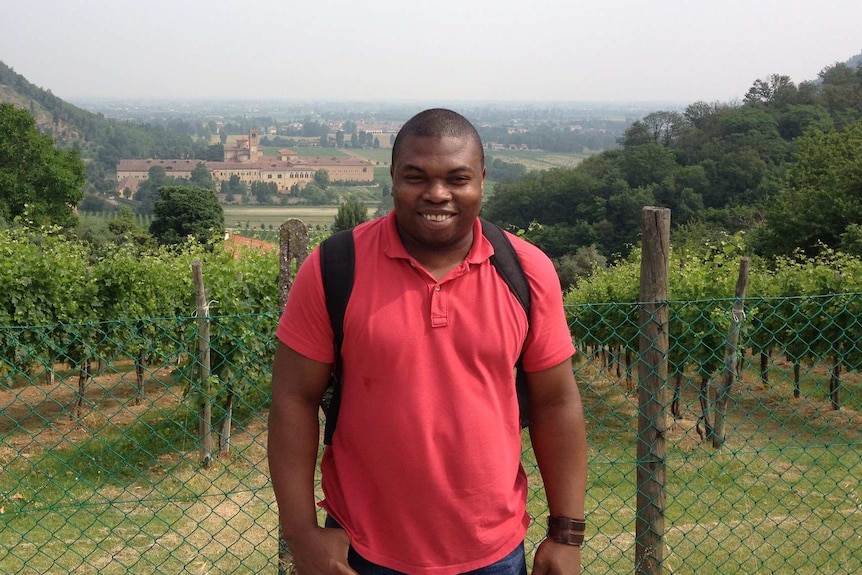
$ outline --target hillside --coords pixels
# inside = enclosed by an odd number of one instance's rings
[[[28,110],[35,116],[39,129],[52,137],[59,147],[77,147],[88,165],[87,172],[88,191],[98,193],[111,193],[114,187],[116,165],[121,158],[206,158],[207,144],[194,141],[190,136],[171,132],[163,127],[119,122],[77,107],[31,83],[4,63],[0,61],[0,102],[7,102]]]
[[[81,132],[73,121],[68,120],[78,115],[84,116],[93,114],[67,103],[55,96],[48,90],[44,90],[32,84],[6,64],[0,61],[0,102],[9,103],[21,108],[28,109],[35,118],[39,129],[44,133],[52,135],[56,143],[61,146],[68,146],[82,142]]]
[[[843,63],[849,68],[855,68],[858,66],[862,66],[862,51],[860,53],[852,57]]]

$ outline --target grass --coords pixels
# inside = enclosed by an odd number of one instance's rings
[[[148,395],[154,403],[124,424],[96,403],[93,412],[75,425],[63,425],[60,416],[44,419],[41,428],[13,427],[0,444],[0,573],[97,573],[101,575],[174,572],[253,573],[276,569],[276,511],[266,471],[264,411],[237,424],[230,454],[201,469],[196,443],[196,413],[165,378],[152,384]],[[717,451],[697,437],[698,389],[690,384],[683,387],[683,414],[667,426],[665,542],[664,569],[670,573],[854,573],[862,571],[862,506],[860,432],[862,417],[855,408],[862,386],[856,373],[845,374],[841,384],[845,407],[833,412],[822,387],[829,367],[812,367],[803,372],[802,398],[794,399],[786,365],[772,366],[768,385],[763,383],[751,365],[736,386],[729,412],[728,441]],[[582,553],[586,573],[632,573],[635,558],[636,458],[637,411],[633,383],[583,358],[576,367],[587,412],[591,470],[587,495],[588,539]],[[532,492],[527,509],[540,519],[547,513],[532,452],[527,446],[524,462]],[[543,538],[542,521],[534,522],[528,536],[528,552]],[[51,439],[57,431],[66,431],[65,439]]]
[[[276,231],[282,223],[291,218],[298,218],[308,225],[313,227],[320,226],[328,229],[333,223],[338,210],[338,206],[266,206],[232,204],[224,206],[225,220],[226,226],[232,228],[259,228],[263,226],[268,229],[271,225]]]
[[[509,162],[523,165],[529,170],[542,170],[554,168],[574,168],[587,156],[582,154],[572,154],[558,153],[530,150],[500,150],[486,152],[486,161],[489,162],[496,158]]]
[[[238,444],[227,457],[217,459],[206,469],[200,468],[195,447],[196,417],[185,404],[166,410],[154,409],[125,429],[102,427],[82,444],[43,451],[33,458],[20,457],[10,463],[0,482],[0,492],[15,494],[3,513],[5,522],[0,528],[0,540],[9,553],[0,554],[0,572],[41,573],[99,572],[104,573],[169,573],[214,569],[224,573],[254,572],[267,568],[276,552],[271,530],[275,520],[267,482],[264,445],[256,442]]]
[[[382,148],[350,149],[343,149],[345,153],[358,158],[370,160],[377,165],[385,168],[388,174],[388,168],[391,162],[391,148]]]

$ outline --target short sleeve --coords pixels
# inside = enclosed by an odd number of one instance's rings
[[[540,371],[557,365],[574,354],[575,350],[566,318],[560,281],[552,262],[540,249],[519,238],[509,236],[520,258],[531,288],[531,303],[530,324],[524,349],[523,363],[525,371]]]
[[[280,319],[276,334],[280,341],[303,356],[322,363],[332,363],[334,359],[333,334],[326,305],[320,271],[319,249],[315,249],[308,257],[300,268],[290,291],[286,305]]]

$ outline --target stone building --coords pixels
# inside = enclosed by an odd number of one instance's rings
[[[254,182],[275,182],[280,193],[288,192],[295,183],[301,187],[313,180],[316,170],[327,170],[331,182],[372,182],[374,178],[374,163],[368,160],[353,157],[335,156],[302,156],[289,149],[280,149],[277,156],[265,156],[259,146],[259,136],[253,129],[247,137],[238,138],[235,146],[225,148],[223,162],[179,159],[120,160],[117,166],[117,179],[118,191],[122,196],[134,192],[140,183],[148,178],[149,170],[154,166],[162,167],[168,176],[188,179],[198,163],[204,163],[218,187],[222,181],[229,181],[233,174],[249,185]]]

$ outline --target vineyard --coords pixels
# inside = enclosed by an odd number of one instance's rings
[[[266,470],[266,412],[269,395],[269,371],[279,307],[279,262],[275,252],[229,252],[219,245],[141,252],[129,246],[97,257],[84,245],[55,232],[0,231],[0,288],[5,293],[0,318],[0,573],[252,573],[277,570],[277,516]],[[668,378],[664,391],[667,425],[666,569],[674,573],[855,573],[862,570],[862,514],[860,430],[862,426],[862,261],[839,254],[752,265],[742,313],[733,313],[741,253],[733,242],[713,247],[708,257],[679,252],[671,255],[668,302]],[[570,326],[579,351],[575,365],[587,412],[590,470],[587,496],[588,540],[583,552],[586,573],[633,572],[637,492],[635,471],[638,418],[639,254],[595,274],[565,295]],[[739,330],[739,355],[727,397],[724,440],[716,447],[714,422],[724,374],[728,333]],[[528,510],[537,519],[528,536],[528,554],[541,538],[540,481],[529,447],[523,456],[532,489]],[[202,341],[208,343],[205,370]]]

